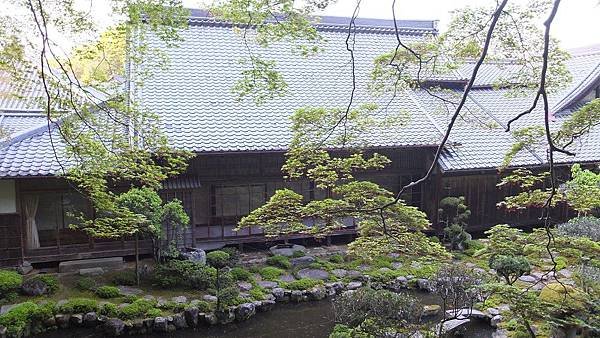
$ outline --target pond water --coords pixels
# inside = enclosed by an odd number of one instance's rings
[[[235,338],[239,337],[250,338],[279,338],[283,337],[306,338],[326,338],[332,330],[335,324],[332,309],[331,301],[325,299],[324,301],[295,304],[277,304],[274,310],[264,313],[258,313],[248,321],[222,326],[201,327],[195,330],[190,329],[178,331],[171,334],[158,334],[152,335],[158,337],[189,338]],[[40,336],[46,338],[62,338],[66,337],[79,338],[97,338],[102,337],[102,333],[81,329],[48,333]],[[486,323],[471,322],[464,337],[481,338],[490,338],[493,331]],[[434,295],[418,292],[410,292],[421,299],[424,304],[437,304],[437,299]]]

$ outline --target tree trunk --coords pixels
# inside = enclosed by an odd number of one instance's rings
[[[136,281],[138,287],[140,284],[140,277],[139,258],[139,236],[136,232],[135,239],[135,265]]]

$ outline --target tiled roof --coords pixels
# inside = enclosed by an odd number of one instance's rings
[[[290,117],[296,109],[309,106],[336,108],[345,107],[349,100],[351,67],[349,55],[344,44],[347,28],[341,18],[324,18],[318,27],[326,41],[323,52],[307,58],[296,55],[289,43],[283,42],[266,49],[254,48],[254,53],[277,61],[277,67],[289,86],[287,94],[258,106],[249,98],[239,101],[231,89],[240,77],[244,66],[238,61],[247,56],[241,37],[229,25],[210,18],[194,17],[190,28],[182,33],[184,40],[179,47],[166,50],[171,60],[170,68],[158,71],[142,88],[136,88],[135,94],[142,105],[159,115],[166,135],[173,146],[199,152],[284,151],[291,140]],[[394,48],[396,43],[391,22],[378,20],[360,22],[355,44],[357,87],[354,105],[376,102],[380,108],[375,115],[382,118],[406,115],[401,124],[379,128],[364,136],[368,145],[374,147],[431,147],[437,145],[449,121],[446,106],[423,91],[411,91],[375,96],[367,89],[374,58]],[[505,154],[516,140],[504,131],[507,121],[529,106],[531,97],[508,96],[506,90],[495,90],[490,87],[505,72],[510,72],[513,66],[497,63],[483,66],[461,117],[450,136],[450,141],[439,163],[444,171],[492,169],[501,165]],[[36,122],[28,117],[15,115],[4,122],[17,137],[0,144],[0,177],[11,176],[46,175],[60,172],[60,167],[55,158],[45,120],[38,129],[29,130]],[[563,90],[551,96],[551,106],[560,108],[552,127],[558,126],[568,113],[578,105],[581,97],[600,76],[597,72],[600,63],[599,48],[576,52],[568,64],[573,76],[573,82]],[[600,129],[585,138],[590,143],[575,143],[578,155],[574,160],[558,156],[557,161],[600,161]],[[401,30],[405,41],[412,41],[435,30],[435,22],[406,21]],[[538,165],[546,162],[543,150],[530,149],[520,153],[514,160],[514,165]],[[543,116],[540,108],[514,125],[515,129],[539,123]],[[469,75],[472,66],[466,65],[456,72],[436,79],[442,81],[460,81]],[[53,138],[61,156],[60,138],[56,134]],[[453,96],[459,96],[462,91],[456,88]],[[158,40],[150,40],[158,47]]]

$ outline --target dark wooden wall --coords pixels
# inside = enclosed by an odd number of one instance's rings
[[[19,214],[4,214],[0,216],[0,266],[15,266],[21,263],[22,257],[21,232],[21,220]]]

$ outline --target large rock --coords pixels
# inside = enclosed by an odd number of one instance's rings
[[[281,276],[280,276],[279,280],[280,280],[284,282],[291,282],[297,279],[292,275],[288,273],[285,274]]]
[[[277,302],[285,302],[289,301],[289,296],[287,296],[285,290],[282,288],[274,288],[272,291],[272,295],[274,296]]]
[[[304,297],[304,295],[303,291],[298,290],[294,290],[291,292],[290,299],[293,302],[299,302],[303,301]]]
[[[469,318],[489,320],[490,319],[490,315],[478,310],[474,309],[467,308],[463,308],[461,309],[456,309],[446,310],[446,315],[445,313],[446,318],[451,318],[464,319]]]
[[[83,324],[87,327],[92,327],[96,326],[98,320],[98,316],[96,312],[87,312],[83,317]]]
[[[197,263],[204,265],[206,264],[206,254],[204,250],[197,248],[193,248],[195,249],[189,249],[186,251],[182,252],[182,256],[191,261]]]
[[[351,282],[346,285],[347,290],[355,290],[360,288],[361,286],[362,288],[362,283],[360,282]]]
[[[252,303],[243,303],[238,306],[235,311],[236,320],[239,321],[244,321],[248,319],[253,316],[256,312],[256,308],[254,304]]]
[[[196,327],[198,324],[199,309],[196,307],[190,307],[186,309],[185,308],[184,314],[187,325],[191,327]]]
[[[78,327],[83,325],[83,315],[81,314],[72,314],[70,318],[70,322],[72,326]]]
[[[471,319],[453,319],[442,322],[442,326],[441,333],[450,336],[458,332],[459,330],[464,329],[465,325],[469,323]],[[437,329],[436,327],[436,332],[439,332],[439,323]]]
[[[104,331],[107,336],[119,336],[123,334],[125,330],[125,323],[121,320],[116,318],[112,318],[107,320],[104,324]]]
[[[427,279],[419,278],[421,279],[417,279],[416,283],[418,288],[421,290],[426,290],[424,291],[432,292],[433,290],[433,283],[432,283]]]
[[[319,280],[325,280],[329,278],[329,274],[327,271],[320,269],[315,269],[308,268],[300,270],[297,273],[300,278],[305,278]]]
[[[163,317],[156,317],[154,321],[154,324],[153,329],[158,332],[167,332],[168,328],[168,322],[167,318]]]
[[[339,278],[345,278],[348,273],[348,271],[344,269],[335,269],[330,272],[336,277]]]
[[[17,272],[23,275],[29,274],[33,269],[33,268],[30,262],[26,261],[22,261],[24,262],[17,268]]]
[[[502,322],[503,318],[501,315],[496,315],[492,317],[490,321],[490,326],[494,328],[497,328],[500,323]]]
[[[307,295],[309,299],[315,301],[324,299],[327,295],[326,290],[324,287],[320,287],[318,286],[307,290]]]
[[[221,311],[216,311],[215,314],[217,316],[219,324],[228,324],[234,321],[236,317],[234,308],[228,308]]]
[[[441,310],[441,306],[436,304],[431,304],[433,305],[427,305],[423,306],[423,310],[422,315],[426,317],[436,316],[439,314]]]
[[[266,312],[272,310],[276,303],[274,300],[264,300],[259,302],[262,303],[257,308],[258,311],[262,312]]]
[[[21,288],[22,288],[22,292],[26,295],[31,296],[38,296],[43,295],[48,293],[49,291],[48,285],[43,281],[39,279],[31,279],[24,281]]]
[[[527,283],[535,283],[537,281],[536,277],[529,275],[519,276],[518,280]]]
[[[212,295],[205,295],[202,297],[204,301],[211,302],[217,302],[218,298],[216,296]]]
[[[59,314],[55,315],[55,321],[57,326],[62,329],[65,329],[69,327],[70,317],[70,315],[66,314]]]
[[[122,257],[107,257],[109,258],[86,259],[82,260],[70,261],[64,261],[59,264],[59,273],[70,272],[77,272],[81,269],[90,268],[100,267],[106,270],[113,270],[122,268],[124,263]]]
[[[260,281],[256,283],[261,287],[268,289],[272,289],[277,287],[278,285],[278,283],[277,282],[269,281]]]
[[[171,301],[177,304],[185,304],[189,301],[188,300],[186,296],[176,296],[171,298]]]
[[[249,291],[253,288],[252,284],[248,282],[241,281],[237,283],[239,289],[243,292]]]
[[[0,314],[3,314],[7,312],[19,304],[7,304],[9,305],[4,305],[0,306]]]
[[[308,266],[313,263],[315,262],[315,258],[311,256],[301,256],[303,257],[293,258],[290,261],[292,265],[292,266],[297,267],[304,266]]]
[[[79,270],[78,274],[82,276],[96,276],[104,274],[104,269],[100,267],[95,267],[91,268],[85,268],[79,269]]]
[[[185,320],[184,314],[178,313],[172,315],[172,323],[175,327],[177,329],[182,329],[187,327],[186,318]]]
[[[283,245],[278,245],[274,246],[269,249],[272,254],[275,255],[281,255],[289,257],[293,257],[294,253],[295,252],[299,251],[300,252],[305,252],[306,248],[303,246],[295,244],[287,246]]]

